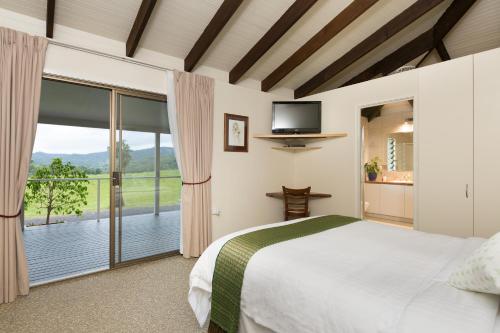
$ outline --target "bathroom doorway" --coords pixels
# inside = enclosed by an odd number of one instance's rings
[[[413,100],[410,99],[361,108],[361,169],[362,215],[363,219],[409,227],[413,226],[413,213],[414,145],[413,112]]]

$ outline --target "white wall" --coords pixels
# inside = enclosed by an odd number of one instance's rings
[[[363,107],[381,104],[397,100],[411,98],[417,95],[418,82],[417,71],[411,71],[402,73],[310,96],[302,100],[322,100],[322,132],[348,132],[347,137],[321,142],[322,149],[298,154],[295,155],[294,182],[295,186],[312,186],[312,191],[330,193],[334,196],[330,199],[320,199],[312,201],[311,208],[313,214],[326,214],[330,213],[354,216],[360,216],[360,178],[361,166],[359,145],[360,137],[360,109]],[[415,112],[419,101],[415,101]]]
[[[221,210],[221,215],[213,217],[213,238],[215,239],[227,233],[248,227],[282,220],[282,203],[278,200],[265,197],[266,192],[279,190],[281,185],[290,184],[293,179],[293,158],[291,154],[271,150],[272,143],[251,138],[254,133],[269,133],[271,129],[271,102],[293,96],[293,92],[288,90],[278,90],[282,95],[260,92],[260,83],[249,79],[235,86],[228,83],[228,73],[212,68],[201,66],[195,72],[215,78],[214,125],[213,185],[213,207]],[[124,87],[166,94],[166,76],[164,71],[143,66],[115,59],[55,45],[49,45],[44,72]],[[124,43],[62,26],[56,24],[54,33],[58,41],[120,56],[124,54],[125,47]],[[224,113],[231,113],[249,116],[249,153],[223,152],[223,123]],[[45,35],[45,22],[2,9],[0,9],[0,25],[35,35]],[[183,60],[148,50],[139,49],[134,59],[154,65],[183,70]]]
[[[215,110],[213,172],[213,207],[221,209],[222,215],[213,217],[213,234],[215,238],[240,229],[265,223],[276,222],[283,220],[283,203],[279,200],[266,197],[265,192],[279,191],[282,185],[292,184],[293,175],[293,154],[271,149],[274,143],[264,140],[252,138],[254,134],[269,133],[271,124],[271,102],[277,99],[276,96],[227,84],[217,81],[215,88]],[[249,153],[223,152],[223,121],[224,113],[234,113],[249,116]]]

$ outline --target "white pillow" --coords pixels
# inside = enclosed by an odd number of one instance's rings
[[[500,232],[499,232],[486,241],[467,258],[464,264],[459,267],[456,271],[451,274],[448,281],[451,286],[461,289],[480,292],[500,295]]]

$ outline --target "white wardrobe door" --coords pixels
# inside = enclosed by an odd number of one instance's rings
[[[491,50],[474,56],[474,153],[475,157],[474,174],[474,236],[489,237],[500,230],[500,150],[499,146],[500,122],[500,49]]]
[[[418,229],[423,231],[464,237],[473,235],[473,201],[472,197],[473,179],[473,63],[472,56],[461,58],[422,68],[419,72],[419,83],[418,106],[416,113],[416,123],[418,154],[418,177],[416,187],[418,211]]]

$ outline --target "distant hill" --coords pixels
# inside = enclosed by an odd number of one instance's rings
[[[32,160],[35,165],[49,165],[54,158],[61,158],[65,162],[69,162],[76,166],[92,170],[99,169],[103,172],[107,172],[109,165],[109,155],[107,151],[105,152],[100,152],[84,154],[64,154],[37,152],[32,154]],[[135,150],[131,150],[131,159],[126,169],[130,172],[154,171],[155,148],[148,148],[147,149]],[[161,158],[160,163],[162,169],[171,169],[176,167],[174,150],[170,147],[160,147],[160,154]]]

